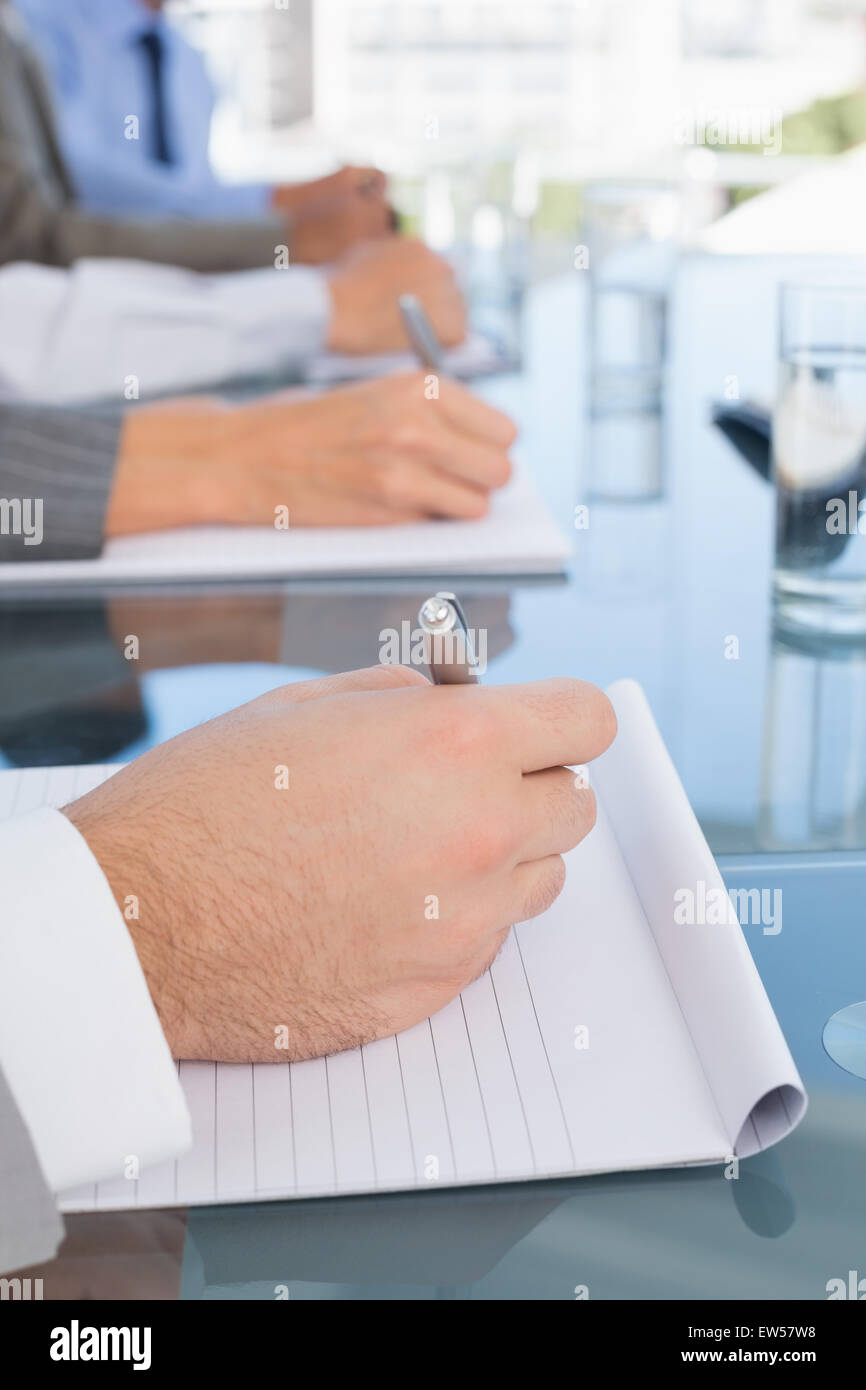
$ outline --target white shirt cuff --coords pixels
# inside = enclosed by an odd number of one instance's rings
[[[138,1169],[180,1154],[191,1145],[191,1124],[183,1092],[130,936],[104,874],[83,837],[60,811],[45,809],[0,823],[0,1065],[29,1132],[47,1183],[54,1190],[105,1178],[137,1176]]]

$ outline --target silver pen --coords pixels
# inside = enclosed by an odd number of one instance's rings
[[[402,294],[397,301],[405,329],[413,350],[421,365],[431,371],[438,372],[443,370],[442,349],[425,309],[417,297],[411,294]]]
[[[453,592],[441,591],[428,598],[419,610],[418,623],[424,634],[424,649],[425,659],[435,684],[462,684],[478,682],[477,664],[467,623],[461,604]]]

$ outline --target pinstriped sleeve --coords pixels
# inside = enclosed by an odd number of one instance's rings
[[[21,406],[0,401],[0,562],[88,558],[97,557],[102,549],[104,522],[116,466],[123,412],[74,410],[50,407]]]

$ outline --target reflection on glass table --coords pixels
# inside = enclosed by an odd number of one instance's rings
[[[866,1197],[863,1174],[866,1086],[835,1063],[820,1044],[824,1020],[844,1002],[853,975],[866,976],[866,936],[861,929],[866,870],[864,856],[837,857],[822,871],[810,855],[740,857],[721,861],[727,886],[779,889],[785,904],[783,931],[775,935],[748,928],[748,939],[808,1090],[811,1104],[802,1125],[776,1149],[740,1163],[736,1179],[729,1165],[459,1190],[172,1211],[72,1217],[60,1259],[32,1273],[45,1279],[45,1298],[62,1296],[282,1300],[415,1299],[825,1299],[828,1282],[862,1266]]]
[[[866,848],[866,649],[840,639],[794,634],[778,628],[774,631],[765,712],[759,838],[763,850],[841,850]]]
[[[306,591],[261,592],[255,589],[221,592],[211,589],[155,595],[132,590],[104,598],[99,595],[54,607],[30,605],[0,609],[0,647],[3,651],[3,679],[0,685],[0,766],[53,766],[125,760],[159,739],[142,686],[150,673],[226,667],[259,671],[251,686],[235,686],[226,672],[223,709],[303,674],[338,672],[377,664],[388,648],[388,636],[416,626],[419,592],[376,589],[369,593],[318,586]],[[498,658],[512,643],[507,592],[474,594],[469,586],[463,590],[472,607],[474,627],[483,628],[488,657]]]
[[[858,850],[866,847],[866,649],[843,638],[833,638],[822,633],[798,634],[775,630],[766,711],[760,826],[761,843],[766,850]],[[856,1076],[866,1078],[866,1003],[859,1001],[834,1012],[823,1030],[823,1046],[836,1063]],[[866,995],[866,974],[859,982],[861,993]],[[856,989],[858,982],[852,974],[851,986]]]

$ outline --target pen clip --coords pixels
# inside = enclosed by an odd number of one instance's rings
[[[464,610],[456,595],[448,591],[439,591],[422,605],[417,618],[425,636],[425,658],[435,684],[470,684],[478,682],[477,663]]]

